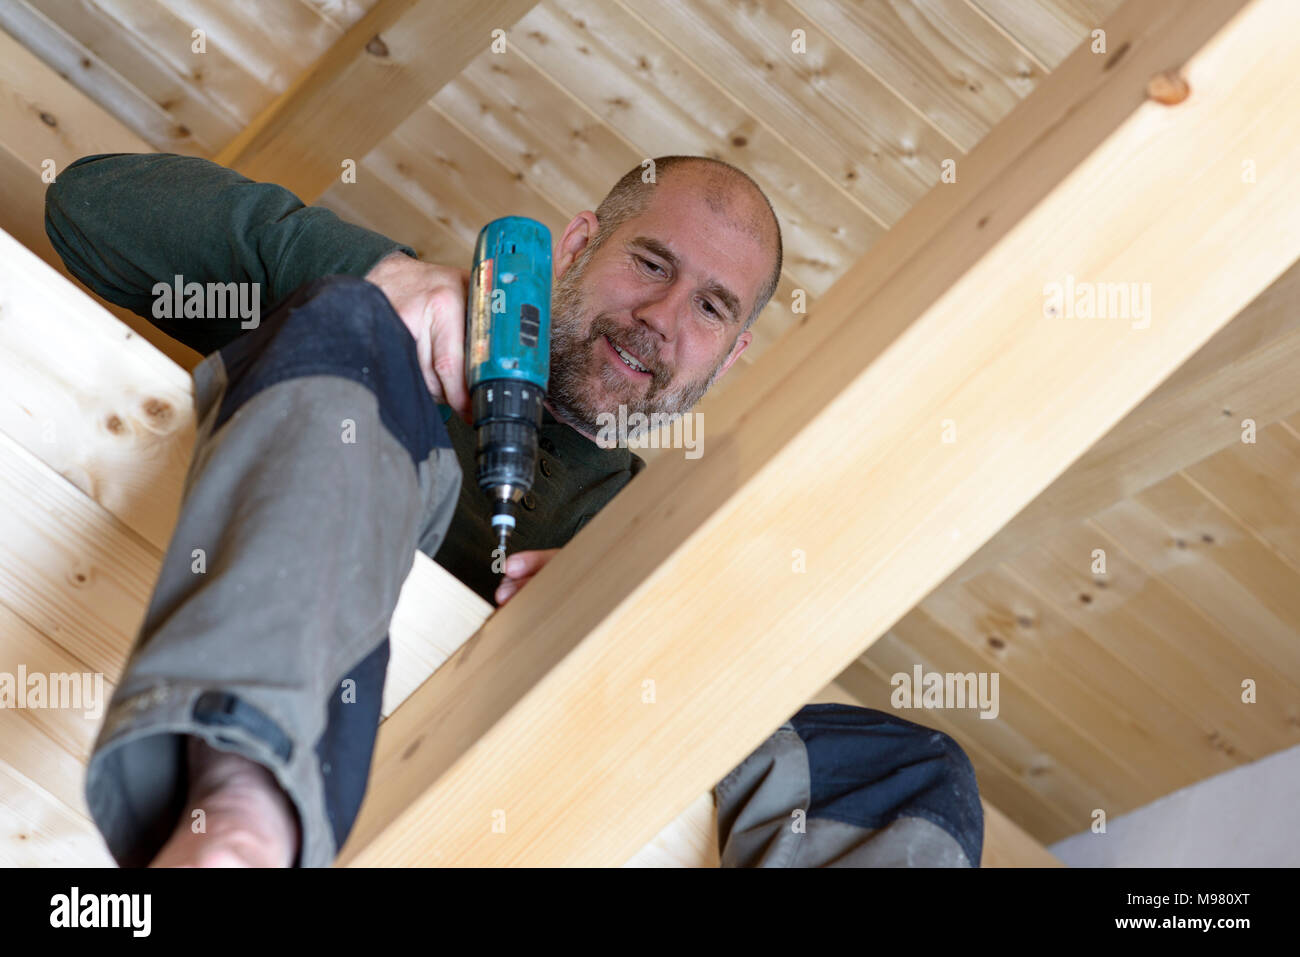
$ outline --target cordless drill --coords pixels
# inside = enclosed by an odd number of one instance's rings
[[[491,526],[497,539],[502,567],[515,521],[514,506],[532,488],[538,456],[538,441],[549,374],[552,273],[551,233],[545,225],[531,218],[511,216],[490,221],[480,232],[475,248],[466,313],[465,361],[473,424],[477,435],[476,470],[478,483],[492,504]]]

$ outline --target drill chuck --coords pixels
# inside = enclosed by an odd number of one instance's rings
[[[531,488],[538,458],[538,440],[542,417],[543,391],[530,383],[514,380],[488,380],[475,387],[471,396],[473,425],[477,434],[477,475],[479,484],[485,491],[496,486],[518,486],[515,501]]]
[[[472,393],[473,422],[477,438],[476,475],[479,486],[493,502],[491,522],[503,555],[515,525],[514,507],[532,488],[538,457],[538,440],[542,417],[542,391],[532,384],[518,380],[489,380],[476,386]]]

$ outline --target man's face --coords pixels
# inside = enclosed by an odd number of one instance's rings
[[[725,213],[710,209],[701,186],[687,171],[662,182],[644,213],[624,223],[593,254],[588,246],[556,282],[552,300],[552,344],[549,398],[558,418],[586,432],[599,432],[599,413],[616,413],[621,403],[631,413],[686,413],[730,366],[753,338],[741,329],[772,266],[771,253],[744,222],[756,220],[750,204],[736,199]],[[617,350],[627,352],[645,371],[630,367]]]

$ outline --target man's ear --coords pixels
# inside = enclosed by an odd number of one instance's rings
[[[729,355],[724,364],[716,376],[715,381],[722,378],[733,364],[745,350],[752,341],[752,335],[751,331],[747,330],[740,334]]]
[[[573,263],[581,254],[598,230],[598,221],[594,212],[588,210],[579,213],[570,222],[562,235],[556,248],[553,263],[554,278],[558,279],[564,275]]]

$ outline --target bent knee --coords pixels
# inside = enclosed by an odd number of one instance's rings
[[[979,862],[983,831],[983,815],[974,768],[961,746],[949,735],[884,712],[849,705],[827,704],[807,706],[790,720],[807,749],[811,787],[809,817],[822,816],[874,830],[885,828],[902,818],[919,818],[939,826],[957,841],[973,863]]]

